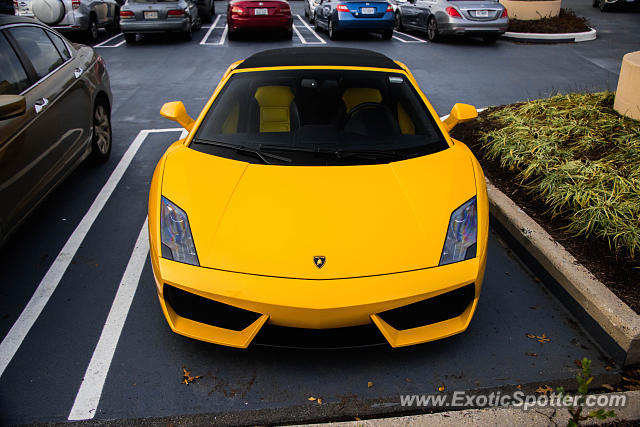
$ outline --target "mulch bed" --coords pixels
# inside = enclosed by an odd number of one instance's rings
[[[507,31],[521,33],[543,33],[547,34],[562,33],[574,33],[590,31],[587,19],[576,15],[572,10],[565,9],[561,9],[560,13],[557,17],[538,19],[540,20],[524,20],[510,19]]]
[[[452,137],[464,142],[472,151],[481,164],[485,174],[495,186],[508,196],[542,227],[570,253],[616,295],[636,312],[640,314],[640,293],[638,289],[640,282],[640,267],[638,261],[634,262],[624,255],[615,256],[609,248],[608,244],[604,239],[577,237],[566,233],[563,228],[568,224],[556,218],[552,220],[547,206],[532,197],[519,183],[517,172],[504,169],[500,166],[499,161],[487,159],[477,133],[497,129],[501,127],[498,123],[487,119],[488,110],[478,114],[483,120],[477,120],[457,125],[451,132]],[[489,111],[495,111],[501,107],[495,107]]]

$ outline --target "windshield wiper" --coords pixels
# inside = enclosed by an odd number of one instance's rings
[[[338,150],[337,149],[331,150],[323,150],[317,147],[313,148],[307,147],[287,146],[283,145],[259,145],[260,150],[288,151],[297,152],[305,152],[337,156],[335,157],[343,158],[355,156],[364,156],[373,157],[373,156],[389,158],[403,158],[404,156],[394,151],[370,150],[344,150],[346,149]]]
[[[266,164],[273,164],[266,159],[268,158],[275,159],[284,162],[292,163],[292,159],[273,154],[268,153],[264,153],[257,149],[240,145],[231,144],[202,138],[194,138],[192,142],[212,146],[234,150],[237,152],[254,154],[259,158]]]

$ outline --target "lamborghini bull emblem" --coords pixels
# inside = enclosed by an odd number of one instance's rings
[[[320,269],[324,266],[326,261],[326,257],[324,256],[314,256],[314,263],[317,268]]]

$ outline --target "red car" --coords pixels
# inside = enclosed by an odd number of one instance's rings
[[[266,0],[262,1],[244,0],[231,0],[228,5],[227,15],[228,31],[229,40],[234,40],[240,30],[249,29],[277,29],[284,30],[287,38],[291,40],[293,32],[293,20],[289,3],[285,0]]]

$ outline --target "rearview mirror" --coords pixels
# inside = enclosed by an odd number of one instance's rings
[[[165,103],[161,108],[160,113],[163,117],[176,122],[188,131],[191,131],[194,121],[187,113],[183,103],[179,101]]]
[[[0,120],[3,120],[19,116],[25,113],[26,109],[26,100],[24,96],[16,95],[0,95]]]
[[[460,103],[456,103],[453,107],[449,116],[443,122],[444,125],[447,131],[449,131],[454,128],[457,124],[467,122],[477,118],[478,114],[476,109],[474,106]]]

